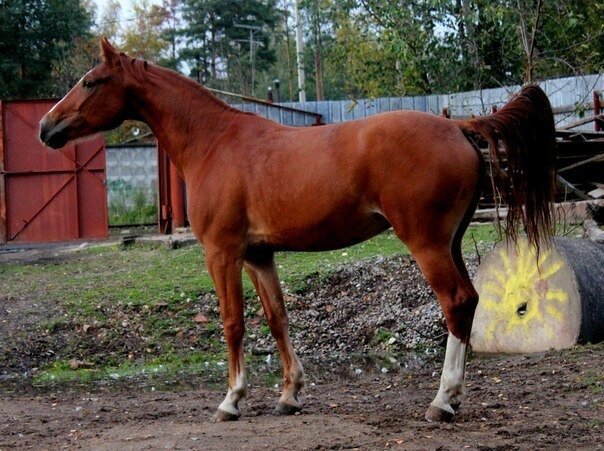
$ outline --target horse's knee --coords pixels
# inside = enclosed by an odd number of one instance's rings
[[[224,335],[227,342],[241,342],[243,339],[245,331],[245,328],[243,320],[235,319],[233,320],[226,320],[223,325],[224,331]]]

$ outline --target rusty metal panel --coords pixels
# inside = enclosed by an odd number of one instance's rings
[[[6,204],[4,160],[4,116],[3,111],[4,105],[0,100],[0,244],[6,243],[7,239],[7,227]]]
[[[164,150],[157,144],[158,172],[158,201],[159,205],[158,214],[158,219],[159,233],[168,234],[172,232],[171,223],[170,193],[169,180],[170,172],[169,174],[170,161],[168,156]]]
[[[186,199],[186,187],[184,181],[178,172],[176,168],[165,151],[159,144],[157,144],[158,166],[159,228],[160,233],[168,234],[173,233],[176,228],[185,226],[187,224],[186,207],[185,203]]]
[[[42,242],[72,240],[83,238],[103,238],[108,236],[104,139],[100,137],[75,145],[70,145],[58,150],[47,149],[38,141],[38,123],[42,116],[54,105],[55,101],[24,101],[3,103],[3,132],[2,136],[3,152],[2,184],[4,188],[6,216],[4,220],[5,233],[4,242]]]

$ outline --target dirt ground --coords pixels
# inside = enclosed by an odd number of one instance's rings
[[[113,383],[106,381],[93,386],[34,387],[7,377],[0,377],[0,449],[97,449],[104,450],[173,449],[293,449],[518,449],[604,449],[604,343],[530,356],[470,357],[467,368],[466,396],[453,424],[431,424],[424,421],[424,412],[438,389],[443,352],[429,353],[431,340],[419,342],[427,352],[383,367],[383,361],[356,363],[341,358],[350,353],[382,352],[384,344],[362,338],[389,324],[389,317],[401,317],[421,330],[422,335],[409,335],[413,330],[401,329],[393,348],[404,352],[404,343],[417,341],[423,336],[440,334],[440,316],[425,306],[435,303],[414,266],[405,258],[361,262],[336,272],[327,280],[309,283],[309,293],[296,299],[289,311],[298,331],[294,337],[307,373],[307,386],[303,394],[304,410],[298,415],[282,418],[271,413],[280,393],[273,379],[253,367],[250,372],[250,390],[239,421],[231,423],[212,423],[210,419],[225,393],[224,387],[213,385],[216,380],[225,381],[225,374],[208,382],[208,377],[176,382],[157,379]],[[25,320],[7,325],[4,337],[9,341],[16,328],[26,329],[25,335],[34,341],[39,338]],[[37,260],[41,251],[34,250],[14,257]],[[25,360],[28,369],[44,360],[38,354]],[[396,271],[405,275],[399,282],[386,278]],[[216,312],[200,310],[210,318]],[[14,348],[20,360],[24,351]],[[65,359],[58,345],[56,354]],[[257,348],[265,344],[252,342]],[[411,300],[403,305],[401,299]]]
[[[604,370],[604,345],[600,345],[538,355],[471,359],[467,369],[467,394],[455,421],[450,424],[429,424],[423,418],[424,411],[436,391],[439,378],[435,371],[436,360],[419,369],[384,372],[377,370],[351,371],[325,375],[313,368],[308,373],[303,413],[290,417],[281,417],[271,414],[278,397],[278,388],[265,386],[252,378],[249,396],[242,409],[243,415],[239,421],[231,423],[211,423],[210,417],[224,394],[223,390],[200,385],[194,388],[162,390],[146,384],[132,383],[118,387],[89,389],[76,388],[38,392],[33,389],[5,389],[0,399],[0,449],[105,449],[109,450],[152,449],[449,449],[602,449],[604,445]]]

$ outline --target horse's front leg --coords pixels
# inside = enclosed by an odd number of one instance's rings
[[[289,336],[289,325],[282,292],[272,254],[259,257],[246,259],[244,266],[252,281],[261,300],[264,312],[272,334],[276,341],[283,365],[284,383],[282,395],[275,409],[276,413],[284,415],[296,413],[301,410],[302,405],[298,398],[299,393],[304,384],[304,374],[302,366],[295,352]]]
[[[229,252],[223,249],[215,249],[206,245],[206,261],[209,272],[214,282],[219,301],[220,308],[228,354],[228,393],[212,419],[216,421],[229,421],[236,420],[240,417],[239,401],[247,395],[247,385],[245,369],[243,343],[244,331],[243,292],[241,275],[243,260],[236,252]]]

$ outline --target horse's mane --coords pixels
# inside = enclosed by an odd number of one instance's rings
[[[225,110],[242,114],[255,115],[252,113],[247,113],[231,106],[213,94],[205,87],[191,79],[177,72],[167,68],[159,66],[142,59],[130,57],[124,53],[120,53],[120,59],[121,65],[124,71],[140,83],[144,83],[150,79],[154,79],[164,81],[167,79],[175,79],[205,96],[210,101],[217,106]]]

